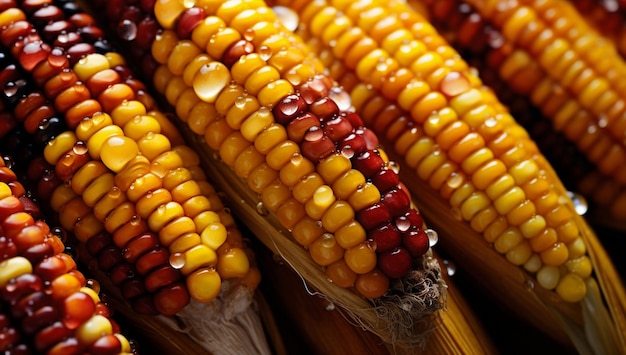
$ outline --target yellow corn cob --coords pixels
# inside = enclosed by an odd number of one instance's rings
[[[513,112],[517,120],[529,130],[555,168],[561,175],[567,187],[580,193],[588,198],[592,203],[589,213],[592,222],[617,226],[626,216],[626,189],[618,180],[619,173],[615,172],[619,161],[620,148],[616,145],[612,147],[609,154],[603,155],[603,148],[612,143],[610,137],[593,123],[589,112],[581,108],[572,98],[568,98],[562,87],[546,76],[537,63],[526,51],[518,49],[512,50],[512,45],[502,38],[498,31],[477,13],[465,10],[461,12],[460,7],[468,5],[457,1],[443,1],[434,3],[428,2],[419,4],[426,4],[434,25],[446,34],[458,50],[463,51],[465,57],[479,68],[481,75]],[[546,117],[540,112],[530,109],[530,99],[534,100],[546,114],[553,118],[552,128],[546,126]],[[585,154],[597,164],[597,169],[588,160]],[[523,96],[512,94],[512,89]],[[495,43],[495,47],[491,47],[489,43]]]
[[[166,315],[177,314],[184,323],[196,328],[191,336],[207,350],[216,351],[225,342],[234,341],[239,351],[269,352],[256,315],[250,305],[254,291],[259,281],[258,269],[249,262],[250,255],[233,221],[200,168],[198,156],[187,146],[172,147],[174,139],[180,141],[180,135],[163,114],[153,109],[151,98],[141,91],[141,85],[133,80],[108,79],[113,68],[124,69],[124,60],[118,53],[96,54],[89,50],[90,43],[81,47],[86,51],[58,48],[51,51],[33,28],[24,47],[34,43],[40,48],[15,54],[23,69],[32,71],[35,80],[44,83],[43,90],[72,130],[61,133],[48,142],[43,154],[47,161],[64,174],[66,183],[55,190],[50,201],[53,209],[59,212],[61,223],[83,243],[88,243],[104,230],[111,234],[129,262],[140,259],[149,245],[162,245],[169,248],[171,258],[156,270],[148,272],[145,285],[159,291],[156,296],[158,311]],[[26,15],[15,7],[1,13],[8,34],[32,26],[25,22]],[[231,327],[237,334],[225,339],[218,333],[209,331],[210,327]],[[174,273],[177,268],[185,277],[186,287],[168,279]],[[74,22],[87,21],[92,18],[85,14],[72,14]],[[31,17],[36,24],[40,13],[29,7]],[[60,9],[48,4],[46,10],[63,14]],[[187,291],[195,301],[187,306]],[[209,316],[214,320],[210,325],[205,322]],[[13,48],[19,47],[21,43],[19,38]],[[5,45],[13,43],[3,37]]]
[[[352,90],[353,104],[369,126],[386,138],[389,145],[405,162],[418,176],[448,200],[458,218],[466,221],[513,264],[522,266],[536,277],[535,281],[544,289],[556,291],[560,298],[569,302],[580,302],[587,293],[584,286],[593,284],[589,259],[584,245],[591,242],[597,247],[594,237],[575,213],[560,183],[545,160],[528,141],[528,135],[499,107],[490,107],[490,98],[471,85],[478,80],[472,73],[459,73],[437,64],[442,61],[437,49],[429,51],[423,42],[419,50],[416,38],[397,43],[392,41],[402,26],[400,18],[406,18],[406,6],[402,15],[390,13],[404,6],[400,3],[385,3],[373,1],[354,4],[342,1],[326,2],[320,1],[313,3],[277,3],[295,9],[300,15],[302,33],[314,38],[313,47],[322,45],[328,50],[320,56],[330,58],[336,56],[344,65],[343,69],[337,64],[337,74],[350,69],[359,82]],[[619,322],[623,321],[623,293],[610,304]],[[409,186],[414,191],[422,191],[424,184],[413,178]],[[601,267],[611,278],[615,273],[610,263]],[[420,26],[412,24],[408,32],[419,32]],[[587,264],[586,270],[569,266]],[[440,216],[430,216],[431,220],[442,220]],[[348,84],[355,83],[347,74]],[[615,345],[608,341],[609,350]],[[513,138],[522,139],[519,145]],[[624,290],[618,285],[618,294]]]

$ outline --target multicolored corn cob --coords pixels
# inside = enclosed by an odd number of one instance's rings
[[[42,220],[38,206],[29,196],[15,174],[3,159],[0,163],[0,226],[2,231],[0,241],[0,350],[6,353],[36,353],[59,354],[80,353],[103,354],[127,354],[134,352],[129,341],[120,332],[120,328],[110,316],[109,307],[100,300],[98,283],[93,280],[87,280],[77,268],[73,258],[64,252],[66,247],[59,237],[63,232],[58,228],[52,228]]]
[[[422,309],[410,299],[412,314],[421,317],[439,308],[438,264],[430,257],[429,246],[437,241],[437,233],[425,227],[417,210],[411,208],[409,196],[375,135],[363,125],[359,116],[349,110],[348,96],[324,74],[320,61],[308,57],[308,49],[288,30],[281,25],[274,13],[261,2],[227,2],[186,7],[176,2],[158,1],[143,15],[134,15],[139,7],[122,8],[106,4],[112,23],[124,28],[122,39],[141,44],[148,35],[139,28],[153,30],[154,42],[144,47],[144,62],[156,62],[154,86],[174,108],[178,116],[203,143],[205,151],[210,149],[244,181],[258,203],[256,207],[260,215],[275,218],[308,253],[313,261],[335,285],[355,290],[376,304],[395,309],[389,302],[390,297],[415,298],[408,291],[430,282],[425,294],[427,309]],[[161,30],[140,24],[152,23],[144,18],[153,12]],[[428,275],[425,279],[421,271],[425,268]]]
[[[535,277],[533,281],[546,290],[553,290],[562,301],[576,303],[588,296],[587,287],[593,288],[592,263],[586,245],[593,236],[589,234],[558,179],[525,130],[517,123],[492,92],[481,87],[481,82],[476,73],[463,67],[452,67],[459,57],[425,19],[402,2],[369,1],[354,3],[344,1],[290,2],[277,1],[278,5],[291,7],[299,15],[300,25],[298,33],[304,37],[339,82],[351,92],[352,103],[367,125],[386,140],[382,142],[394,156],[402,157],[406,166],[412,170],[406,176],[413,176],[408,185],[418,199],[426,184],[448,201],[456,218],[465,221],[512,264],[520,266]],[[613,87],[602,100],[617,96],[619,81],[611,81]],[[585,99],[590,109],[599,110],[587,96],[598,92],[588,90]],[[613,266],[609,263],[607,272],[614,274]],[[600,62],[595,70],[605,69]],[[430,215],[433,221],[442,217]],[[616,306],[623,311],[618,299]],[[511,35],[519,32],[511,28]]]
[[[44,142],[43,156],[53,167],[60,184],[50,195],[51,208],[58,212],[62,225],[74,234],[110,276],[113,283],[122,286],[122,293],[141,313],[179,315],[185,324],[203,324],[206,317],[215,318],[215,324],[236,327],[237,318],[246,318],[249,334],[236,345],[238,350],[267,352],[265,338],[258,336],[259,321],[250,306],[254,291],[259,281],[259,273],[250,250],[199,165],[199,157],[183,141],[174,125],[157,109],[142,83],[132,77],[121,56],[111,50],[92,17],[84,13],[55,6],[51,2],[23,3],[20,9],[10,6],[2,12],[5,30],[2,34],[2,45],[9,48],[23,70],[28,71],[41,91],[33,96],[45,97],[48,116],[28,114],[24,121],[39,128],[52,116],[63,117],[67,131],[56,132]],[[206,337],[207,326],[192,332],[209,348],[215,350],[217,345]],[[32,104],[26,97],[15,107],[16,113]],[[25,30],[29,37],[21,37]]]

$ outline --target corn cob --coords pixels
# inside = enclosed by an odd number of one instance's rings
[[[592,204],[589,208],[591,221],[599,223],[617,225],[624,217],[625,188],[611,176],[597,170],[607,171],[607,163],[602,161],[598,169],[583,155],[585,150],[591,152],[594,144],[578,136],[585,131],[584,127],[571,124],[564,125],[556,120],[559,109],[553,102],[562,102],[562,90],[555,84],[549,98],[545,99],[542,107],[545,113],[555,118],[554,125],[560,132],[553,130],[546,122],[547,118],[532,105],[530,93],[540,90],[538,85],[533,92],[530,77],[537,78],[543,75],[536,65],[521,69],[516,74],[508,74],[506,79],[499,77],[498,67],[504,72],[511,73],[511,61],[515,58],[529,58],[528,54],[517,51],[508,56],[511,47],[489,23],[478,14],[459,2],[428,3],[431,20],[438,29],[445,32],[446,36],[457,49],[462,52],[464,57],[478,68],[486,84],[495,89],[500,99],[509,107],[520,124],[527,128],[555,168],[561,175],[565,186],[586,196]],[[580,121],[589,120],[589,112],[580,109],[575,116]],[[581,202],[576,209],[586,210],[584,199],[574,199]],[[590,135],[600,133],[597,129],[589,127]],[[456,35],[459,28],[465,29],[462,36]],[[613,221],[607,221],[606,214],[613,217]],[[596,159],[600,156],[596,153],[590,154]],[[560,104],[564,108],[574,104]],[[496,44],[496,48],[491,48],[490,43]],[[449,21],[449,17],[454,17],[455,21]],[[489,59],[483,62],[484,55]],[[458,8],[465,6],[464,10]]]
[[[544,73],[537,61],[532,61],[532,55],[522,48],[517,47],[505,39],[501,33],[478,14],[467,11],[466,15],[459,15],[458,25],[472,30],[459,39],[457,45],[475,53],[480,50],[481,56],[488,54],[490,68],[499,68],[499,73],[510,88],[532,100],[535,105],[540,108],[545,116],[550,117],[555,131],[561,132],[570,145],[575,145],[574,151],[579,151],[580,158],[572,159],[578,162],[590,161],[575,168],[559,167],[559,156],[551,156],[549,149],[543,149],[559,171],[569,172],[576,170],[582,170],[590,173],[572,179],[575,184],[571,183],[566,185],[578,190],[597,206],[592,207],[591,212],[597,211],[594,215],[609,215],[617,221],[622,220],[626,217],[625,212],[626,190],[622,182],[623,171],[617,167],[623,158],[623,144],[615,143],[610,134],[603,126],[604,113],[600,114],[598,123],[594,123],[594,119],[597,115],[581,107],[562,87]],[[441,19],[453,9],[454,5],[431,4],[432,16]],[[518,119],[531,130],[533,122],[541,121],[540,116],[528,121]],[[486,70],[481,69],[482,76],[487,75]],[[482,43],[479,50],[475,43]],[[544,141],[540,138],[535,137],[539,143]],[[489,45],[494,42],[495,48]],[[505,101],[511,106],[511,101]],[[486,37],[478,40],[479,36]],[[593,220],[602,220],[597,217]],[[503,91],[498,91],[501,96]]]
[[[275,218],[308,252],[317,265],[323,267],[334,284],[353,289],[374,302],[384,302],[390,285],[405,277],[410,269],[431,258],[422,258],[429,248],[429,234],[433,240],[436,234],[423,228],[418,212],[409,208],[409,201],[383,151],[377,148],[377,138],[362,127],[359,116],[344,111],[341,100],[345,93],[337,92],[327,77],[314,75],[323,71],[318,63],[300,62],[305,49],[298,46],[270,61],[273,46],[281,46],[291,40],[288,31],[277,26],[276,18],[262,2],[223,5],[217,14],[208,5],[181,9],[173,2],[157,2],[154,7],[156,18],[165,29],[156,38],[150,52],[159,65],[155,73],[155,88],[163,94],[192,132],[201,137],[240,178],[245,178],[254,200],[260,201],[256,208],[261,215]],[[219,32],[222,37],[211,40],[212,21],[226,28]],[[432,289],[428,298],[437,299],[439,291]],[[182,16],[180,20],[168,19],[169,13]],[[128,23],[119,17],[112,20],[113,24]],[[435,301],[426,314],[439,307]],[[114,8],[121,16],[125,16],[124,9]],[[418,284],[424,281],[408,279],[410,283]],[[237,12],[248,11],[237,19]],[[421,339],[401,339],[416,342]]]
[[[2,338],[0,349],[7,353],[45,352],[49,354],[83,353],[104,354],[132,353],[131,343],[120,333],[119,325],[110,317],[109,307],[100,300],[98,283],[92,280],[88,280],[76,268],[75,261],[65,252],[65,245],[58,236],[59,229],[50,227],[40,218],[38,206],[28,197],[24,188],[13,171],[5,164],[3,159],[0,163],[0,223],[2,227],[2,251],[0,261],[0,279]]]
[[[79,35],[64,47],[49,48],[44,40],[32,32],[26,44],[19,38],[3,37],[3,44],[15,49],[23,46],[22,52],[14,53],[23,68],[30,71],[72,131],[62,132],[47,143],[44,155],[67,184],[59,186],[50,198],[54,209],[60,212],[61,220],[83,242],[87,242],[104,262],[114,269],[111,275],[117,283],[128,281],[128,275],[146,273],[144,286],[148,292],[155,292],[154,307],[144,306],[144,310],[170,315],[177,313],[190,323],[207,315],[216,305],[186,305],[190,295],[196,302],[207,303],[219,296],[224,302],[221,317],[246,319],[252,292],[258,283],[258,269],[250,266],[249,256],[242,245],[241,236],[197,165],[197,156],[185,146],[170,147],[181,138],[168,120],[157,111],[151,110],[153,105],[141,83],[128,76],[128,71],[119,55],[109,52],[110,48],[101,40],[102,34],[89,15],[74,13],[70,18],[71,29],[94,38],[91,44]],[[54,33],[55,23],[63,22],[63,10],[51,4],[36,3],[23,6],[33,24],[40,24],[42,36],[55,43],[62,43],[66,32]],[[30,30],[31,24],[24,21],[24,13],[11,9],[16,18],[6,20],[9,28],[22,27]],[[256,334],[248,334],[256,344],[237,344],[241,350],[248,346],[264,353],[266,345]],[[220,326],[237,327],[231,320],[217,320]],[[104,230],[116,246],[106,248]],[[198,327],[193,336],[203,338],[206,330]],[[137,296],[137,282],[131,282],[131,296]],[[210,348],[216,347],[204,338],[201,342]],[[177,281],[181,274],[185,275],[186,285]],[[95,54],[96,50],[105,51],[106,55]],[[57,22],[46,21],[51,16]],[[125,260],[127,264],[113,265]],[[229,281],[222,285],[222,277]]]
[[[356,4],[341,2],[326,3],[321,1],[313,4],[277,2],[279,5],[290,6],[300,14],[302,33],[315,39],[310,42],[314,48],[324,47],[327,67],[334,56],[342,62],[335,65],[341,83],[351,86],[353,103],[367,125],[386,138],[387,142],[415,173],[450,202],[457,217],[466,221],[513,264],[523,266],[527,271],[536,275],[535,281],[544,289],[555,290],[560,298],[569,302],[579,302],[587,293],[584,286],[593,284],[590,259],[586,255],[583,238],[588,231],[579,232],[579,220],[572,210],[565,193],[549,181],[557,181],[545,159],[539,154],[526,133],[499,104],[493,105],[493,94],[473,88],[480,80],[471,72],[460,73],[436,64],[444,62],[440,47],[428,48],[433,36],[428,36],[429,41],[419,42],[421,26],[401,19],[419,19],[418,14],[406,15],[411,11],[401,2],[384,3],[373,1]],[[415,192],[424,185],[410,185]],[[587,271],[572,267],[585,264]],[[351,76],[364,83],[352,85],[355,81]],[[522,143],[516,145],[513,136]]]

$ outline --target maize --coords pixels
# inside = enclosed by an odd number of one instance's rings
[[[536,141],[544,144],[549,141],[536,136],[535,123],[541,121],[541,117],[550,117],[554,131],[560,133],[568,151],[578,152],[575,158],[567,158],[562,155],[551,155],[554,150],[543,145],[543,150],[559,171],[563,172],[564,181],[568,187],[574,187],[596,204],[602,211],[607,210],[609,215],[617,220],[623,220],[626,216],[626,188],[624,184],[625,171],[620,163],[624,155],[624,146],[606,126],[608,116],[603,112],[598,114],[582,107],[580,102],[570,95],[571,90],[565,90],[564,83],[559,83],[543,70],[539,61],[533,60],[535,56],[522,47],[514,44],[506,39],[502,32],[464,4],[468,9],[456,16],[458,25],[469,30],[460,37],[455,36],[456,28],[445,28],[458,48],[463,48],[469,56],[473,56],[483,76],[490,86],[499,87],[497,91],[502,99],[513,109],[527,105],[513,102],[505,99],[506,92],[512,90],[528,98],[541,112],[524,119],[523,114],[516,111],[516,118],[535,135]],[[454,9],[462,4],[454,2],[445,2],[451,4],[437,3],[428,3],[435,25],[442,28]],[[572,160],[577,163],[576,167],[562,166],[563,162]],[[588,173],[570,177],[568,182],[568,175],[581,170]],[[489,64],[481,65],[481,59],[486,52]],[[497,84],[497,76],[507,84]],[[489,71],[498,71],[490,76]],[[613,108],[605,111],[613,113]]]
[[[349,106],[348,96],[325,75],[320,62],[308,57],[308,49],[278,23],[276,16],[261,2],[231,2],[182,7],[177,2],[157,1],[154,5],[155,18],[163,29],[156,34],[148,52],[157,64],[154,73],[154,86],[174,108],[179,118],[240,177],[245,180],[252,193],[258,194],[260,214],[275,216],[279,222],[308,253],[317,266],[325,268],[327,277],[336,285],[351,288],[375,302],[382,302],[399,278],[416,284],[413,272],[438,237],[434,231],[423,228],[423,222],[417,210],[411,208],[409,197],[375,135],[364,126],[359,116],[346,110]],[[111,22],[129,28],[133,27],[126,21],[126,10],[121,9]],[[431,302],[440,296],[434,289],[432,296]],[[438,307],[436,300],[427,314]],[[129,36],[126,40],[132,41],[137,37]]]
[[[567,268],[566,265],[581,261],[591,265],[579,225],[569,199],[545,159],[523,129],[488,90],[480,90],[480,79],[471,71],[457,71],[442,63],[453,50],[444,48],[446,42],[435,34],[421,31],[430,25],[415,21],[421,17],[401,2],[370,1],[355,3],[343,1],[291,2],[277,1],[277,5],[290,7],[298,13],[302,24],[298,31],[323,60],[337,80],[351,91],[352,102],[367,126],[387,140],[382,143],[404,159],[405,165],[449,202],[457,219],[465,221],[512,264],[522,266],[528,273],[536,275],[534,282],[547,290],[553,290],[561,300],[573,303],[580,302],[587,294],[587,284],[593,281],[590,269]],[[602,99],[616,98],[621,85],[615,75],[603,82],[609,93]],[[596,106],[589,97],[597,92],[586,92],[583,100],[590,111],[600,111],[607,106]],[[602,72],[608,70],[602,61],[588,70]],[[515,34],[519,32],[511,26],[507,33]],[[508,4],[496,9],[511,11]],[[410,185],[415,192],[421,185]],[[598,49],[611,53],[598,44]],[[622,71],[619,65],[614,73]]]
[[[122,294],[133,302],[140,313],[179,315],[187,322],[203,322],[202,307],[189,304],[190,299],[205,304],[220,296],[228,307],[237,307],[238,316],[257,318],[248,306],[259,281],[259,270],[234,221],[199,167],[199,158],[183,141],[175,126],[157,109],[142,83],[133,78],[120,55],[112,51],[92,17],[69,8],[64,10],[47,2],[22,4],[23,11],[12,6],[4,10],[2,44],[11,49],[21,68],[30,72],[42,92],[32,96],[48,98],[46,115],[25,113],[24,123],[45,131],[46,121],[52,116],[65,118],[48,135],[36,137],[44,147],[43,156],[54,168],[58,181],[65,184],[57,186],[49,197],[52,208],[58,212],[61,223],[76,236],[97,259],[103,270],[109,273],[113,283],[122,285]],[[236,345],[241,351],[249,346],[262,353],[267,352],[265,340],[252,337]],[[20,113],[32,106],[26,97],[15,111]],[[198,341],[212,350],[217,344],[205,338]],[[249,319],[248,332],[259,326],[257,319]],[[19,34],[29,32],[27,40]],[[237,339],[223,339],[222,343]]]
[[[100,300],[98,283],[93,280],[87,280],[77,268],[71,256],[65,253],[66,247],[60,238],[63,234],[59,228],[52,228],[40,218],[39,208],[27,193],[15,174],[3,159],[0,163],[0,224],[2,228],[0,268],[0,318],[2,339],[0,349],[7,353],[28,353],[32,352],[53,354],[84,353],[128,354],[135,352],[130,343],[120,332],[120,328],[110,316],[109,307]]]
[[[626,28],[624,20],[624,16],[626,12],[626,4],[622,1],[605,1],[583,0],[571,1],[579,13],[599,32],[614,42],[618,50],[622,56],[626,55]]]

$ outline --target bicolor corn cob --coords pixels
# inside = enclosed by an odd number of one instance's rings
[[[415,176],[429,185],[448,201],[458,219],[465,221],[512,264],[520,266],[533,275],[542,288],[553,291],[564,301],[575,303],[589,295],[587,287],[595,288],[595,283],[584,237],[588,232],[574,211],[570,200],[550,166],[527,134],[489,90],[483,88],[476,73],[462,66],[454,67],[459,57],[425,19],[402,2],[369,1],[354,3],[343,1],[290,2],[278,0],[277,5],[292,7],[298,14],[301,24],[299,31],[341,84],[351,91],[352,102],[367,126],[386,139],[383,143],[390,151],[403,158],[405,165],[414,170],[408,174]],[[605,93],[593,85],[581,94],[590,110],[603,111],[610,102],[619,108],[619,82],[599,79],[600,86],[610,89]],[[607,61],[600,61],[593,70],[606,70]],[[493,8],[510,10],[510,3],[499,6],[493,1]],[[408,185],[419,196],[418,189],[425,184]],[[506,30],[513,35],[520,32],[516,26]],[[601,95],[599,107],[591,103]],[[621,121],[617,118],[606,126],[616,125]],[[623,169],[612,161],[611,167]],[[618,297],[616,306],[623,311]]]
[[[2,45],[11,49],[21,68],[29,72],[41,90],[25,97],[17,95],[16,115],[30,134],[47,125],[52,116],[64,121],[63,129],[41,137],[46,161],[53,166],[59,184],[50,195],[50,202],[64,227],[72,232],[111,277],[114,284],[122,285],[122,294],[132,302],[138,312],[169,315],[178,314],[186,321],[215,316],[196,312],[210,312],[218,307],[233,308],[216,312],[217,317],[235,317],[246,313],[259,280],[259,273],[251,254],[227,209],[223,205],[199,166],[199,157],[182,140],[177,130],[155,106],[142,83],[133,78],[122,57],[111,50],[92,17],[71,7],[57,7],[50,1],[8,6],[0,15],[6,29],[2,34]],[[190,300],[208,304],[219,297],[221,306],[187,306]],[[36,99],[46,108],[45,114],[36,114]],[[265,352],[265,340],[260,340],[255,351]],[[246,348],[247,339],[237,346]],[[196,335],[206,331],[198,328]]]
[[[403,297],[410,286],[394,291],[402,280],[409,285],[419,285],[423,282],[414,271],[423,267],[430,244],[436,242],[436,232],[425,228],[417,210],[411,208],[409,196],[375,135],[364,126],[358,114],[347,111],[347,95],[324,74],[320,61],[308,57],[308,51],[291,32],[281,25],[271,10],[262,2],[199,3],[188,8],[177,2],[157,1],[152,10],[162,30],[148,26],[154,33],[154,43],[147,43],[146,51],[158,65],[154,73],[154,86],[174,108],[178,117],[218,155],[258,196],[260,214],[274,216],[299,244],[306,249],[314,262],[325,270],[327,277],[338,286],[355,289],[361,295],[380,303],[396,293]],[[115,16],[111,22],[128,30],[122,33],[126,40],[142,43],[147,33],[139,33],[140,24],[148,23],[142,15],[132,16],[133,10],[106,5]],[[431,306],[415,313],[421,316],[438,308],[439,291],[433,288],[426,297]]]
[[[31,199],[13,171],[1,160],[0,165],[0,224],[2,232],[0,238],[0,350],[6,353],[34,353],[63,354],[76,353],[111,354],[132,353],[131,343],[120,333],[119,327],[110,317],[110,309],[100,300],[98,283],[91,280],[87,280],[77,268],[71,256],[65,253],[65,245],[60,238],[62,231],[58,228],[52,228],[42,220],[36,203]]]
[[[542,51],[547,54],[551,48],[529,50],[521,44],[515,44],[497,27],[465,4],[447,1],[435,3],[426,2],[434,20],[441,25],[445,23],[455,27],[448,30],[456,45],[475,56],[476,62],[480,62],[479,58],[487,58],[485,65],[480,66],[482,75],[489,75],[489,70],[497,72],[489,77],[488,84],[494,86],[498,76],[508,88],[526,97],[550,120],[552,129],[561,134],[581,157],[573,160],[578,163],[578,167],[561,167],[562,159],[558,156],[551,156],[550,148],[542,147],[546,154],[565,178],[575,172],[587,173],[572,178],[573,183],[567,185],[578,190],[613,218],[623,220],[626,216],[626,188],[624,184],[624,170],[621,163],[625,159],[624,145],[619,136],[620,124],[610,127],[607,122],[618,120],[624,100],[613,94],[608,94],[616,102],[610,107],[593,110],[583,106],[585,102],[593,102],[591,98],[576,98],[575,92],[586,83],[571,82],[577,73],[584,70],[584,61],[575,58],[585,59],[575,44],[592,41],[602,43],[601,39],[581,27],[574,32],[586,34],[578,39],[568,39],[574,48],[565,55],[571,62],[568,70],[560,69],[563,74],[547,72],[546,66],[554,66],[545,59],[536,59]],[[541,121],[542,115],[525,120],[518,118],[533,134],[533,123]],[[560,3],[555,3],[550,9],[570,15],[573,10]],[[465,6],[464,14],[453,15],[458,19],[453,23],[446,20],[455,11],[455,6]],[[560,20],[544,30],[556,32],[565,20]],[[608,56],[618,69],[623,60],[614,56]],[[609,81],[615,74],[608,73],[604,76],[598,74],[599,80]],[[465,29],[462,36],[456,36],[457,25]],[[572,15],[566,18],[581,22],[580,16]],[[536,140],[542,144],[546,141],[535,135]],[[512,101],[505,101],[509,106],[514,107]],[[505,88],[499,95],[507,93]],[[531,28],[538,27],[532,22]]]

